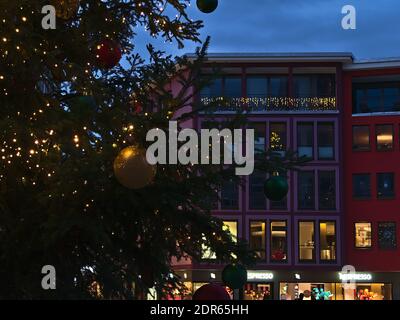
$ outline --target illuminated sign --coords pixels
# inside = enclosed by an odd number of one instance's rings
[[[372,275],[368,273],[339,273],[339,276],[340,280],[345,281],[367,281],[372,280]]]
[[[247,275],[247,279],[250,280],[272,280],[273,278],[273,273],[269,272],[252,271],[248,271]]]

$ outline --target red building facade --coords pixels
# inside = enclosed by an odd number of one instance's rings
[[[344,103],[345,109],[343,125],[344,142],[343,147],[344,160],[345,234],[346,249],[345,258],[346,263],[355,267],[359,271],[372,273],[383,279],[391,289],[395,298],[399,299],[400,248],[397,242],[400,235],[399,225],[400,221],[400,61],[392,60],[378,60],[355,63],[347,67],[344,76]]]

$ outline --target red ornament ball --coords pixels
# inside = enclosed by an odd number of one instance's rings
[[[193,300],[202,301],[213,300],[222,301],[226,301],[231,300],[231,299],[228,293],[225,288],[220,285],[214,284],[207,284],[197,289],[193,296]]]
[[[118,64],[121,59],[122,55],[122,51],[121,47],[119,43],[113,40],[105,39],[98,44],[96,48],[96,58],[99,65],[103,68],[110,69],[114,67]]]

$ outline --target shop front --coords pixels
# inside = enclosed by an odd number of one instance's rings
[[[340,270],[331,270],[327,271],[313,270],[299,271],[277,270],[248,270],[248,280],[244,287],[243,296],[244,300],[298,300],[309,292],[318,299],[323,300],[400,300],[400,273],[385,273],[359,272],[351,274],[345,274]],[[193,270],[189,272],[178,272],[183,279],[188,290],[186,295],[180,299],[190,299],[194,292],[203,285],[211,282],[222,283],[221,274],[221,270]],[[233,293],[227,288],[229,293]]]

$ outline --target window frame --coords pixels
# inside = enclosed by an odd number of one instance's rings
[[[376,175],[376,199],[379,200],[392,200],[396,199],[396,173],[394,172],[377,172]],[[379,196],[379,175],[383,175],[381,174],[391,174],[393,177],[393,182],[392,180],[393,186],[393,195],[391,196]]]
[[[289,237],[288,232],[289,226],[288,219],[280,219],[272,218],[274,219],[269,219],[268,223],[269,237],[269,262],[272,264],[288,264],[289,260]],[[285,222],[286,232],[286,237],[285,235],[286,241],[286,259],[284,260],[279,261],[277,260],[273,260],[272,255],[272,223],[275,222]]]
[[[338,226],[337,220],[334,220],[324,219],[322,220],[318,220],[318,231],[319,243],[318,241],[319,249],[319,263],[324,264],[336,264],[338,260],[338,235],[337,224]],[[320,227],[321,223],[331,223],[333,222],[334,223],[335,233],[335,259],[333,260],[326,260],[321,258],[321,231]]]
[[[250,247],[251,230],[251,226],[252,222],[258,222],[265,223],[265,232],[264,251],[264,258],[259,258],[258,262],[267,262],[267,251],[268,241],[267,243],[268,237],[268,220],[266,219],[249,219],[248,222],[248,229],[249,239],[248,237],[249,249]],[[253,250],[255,249],[250,249]]]
[[[352,176],[352,199],[355,200],[371,200],[372,198],[372,177],[371,173],[353,173]],[[367,197],[357,197],[354,192],[355,190],[355,185],[354,180],[356,176],[368,176],[369,180],[369,196]]]
[[[395,129],[393,124],[385,124],[381,123],[383,124],[375,124],[375,135],[376,151],[379,152],[393,152],[395,149]],[[388,149],[379,149],[378,134],[378,127],[383,127],[386,126],[390,126],[392,131],[392,148]]]
[[[298,229],[297,236],[297,247],[298,255],[297,259],[299,264],[317,264],[317,257],[316,253],[317,245],[316,239],[317,241],[316,232],[316,224],[318,220],[304,219],[300,219],[298,220],[297,221],[297,231]],[[313,224],[313,232],[314,230],[313,239],[314,244],[313,253],[313,257],[312,259],[304,260],[306,259],[301,259],[300,250],[300,232],[300,224],[304,222],[312,222]]]
[[[378,238],[378,247],[380,250],[389,251],[393,251],[398,249],[398,245],[397,228],[397,222],[395,221],[379,221],[377,222]],[[388,223],[394,224],[395,232],[395,234],[396,246],[392,248],[387,248],[381,247],[381,244],[379,240],[379,235],[380,225],[383,224],[390,224]]]
[[[357,221],[353,223],[353,229],[354,233],[353,238],[353,244],[355,249],[360,250],[369,250],[373,249],[374,245],[373,244],[373,231],[374,231],[373,227],[373,223],[369,221]],[[371,229],[371,242],[370,246],[366,247],[361,247],[357,246],[356,236],[357,232],[357,224],[369,224]]]
[[[355,152],[370,152],[372,148],[371,147],[371,130],[370,125],[353,125],[352,128],[352,151]],[[354,129],[358,127],[363,127],[368,128],[368,147],[369,148],[360,150],[353,147],[355,146],[354,139]]]
[[[317,121],[316,124],[316,147],[317,157],[318,161],[334,161],[336,157],[336,140],[335,136],[336,130],[336,123],[333,121]],[[327,124],[331,125],[333,129],[332,134],[333,143],[332,148],[332,157],[330,158],[321,158],[320,155],[319,151],[320,145],[319,140],[319,129],[321,125],[327,125]]]

